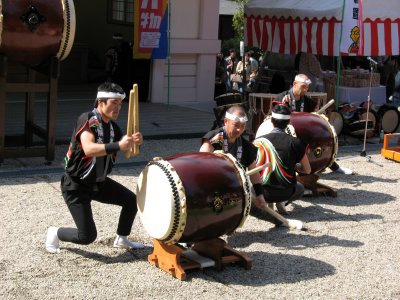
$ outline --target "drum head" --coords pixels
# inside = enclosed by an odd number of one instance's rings
[[[398,111],[395,107],[390,107],[385,109],[385,111],[381,114],[381,121],[380,119],[381,125],[381,129],[386,133],[392,133],[396,131],[399,125],[400,119],[400,115]]]
[[[186,218],[184,189],[178,176],[169,163],[165,161],[157,161],[148,165],[142,172],[139,177],[136,191],[138,211],[143,225],[147,232],[151,237],[159,240],[172,239],[176,236],[176,239],[178,239],[180,229]]]
[[[344,121],[342,114],[340,112],[332,111],[330,114],[329,118],[329,122],[333,127],[334,128],[337,135],[340,135],[343,129]]]
[[[362,110],[359,115],[359,120],[362,121],[360,120],[366,121],[368,116],[368,123],[371,122],[372,122],[372,127],[375,127],[377,123],[377,118],[376,113],[370,110],[368,113],[368,115],[366,110],[367,109],[362,109]]]
[[[274,129],[272,128],[274,128],[272,123],[270,117],[268,117],[264,119],[264,120],[258,128],[256,133],[255,138],[257,138],[269,133]]]

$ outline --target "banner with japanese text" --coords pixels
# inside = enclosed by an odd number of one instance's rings
[[[342,37],[340,45],[340,52],[345,55],[360,55],[362,51],[361,42],[362,44],[362,25],[361,27],[362,20],[361,16],[362,10],[362,0],[345,0],[343,17],[342,24]]]
[[[168,0],[138,0],[134,2],[134,13],[135,17],[134,26],[134,37],[133,54],[135,59],[165,59],[168,54]]]

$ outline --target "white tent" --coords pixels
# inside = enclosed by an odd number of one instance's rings
[[[250,0],[245,6],[245,42],[247,46],[260,48],[272,52],[286,54],[295,54],[301,51],[317,54],[333,56],[338,56],[341,51],[342,31],[344,16],[344,0]],[[358,0],[359,10],[360,38],[361,42],[358,55],[370,56],[393,55],[400,55],[399,39],[400,33],[400,0]],[[356,3],[358,1],[350,0]]]

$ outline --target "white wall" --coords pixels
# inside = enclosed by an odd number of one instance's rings
[[[171,0],[171,60],[153,60],[152,62],[150,102],[172,103],[193,102],[208,102],[214,100],[214,87],[216,54],[220,49],[220,43],[218,36],[219,1],[213,0]]]

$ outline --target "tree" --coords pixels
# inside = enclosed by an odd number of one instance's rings
[[[246,3],[250,0],[231,0],[237,4],[238,10],[236,14],[234,14],[233,19],[233,26],[236,34],[236,38],[239,40],[244,40],[244,7]]]

